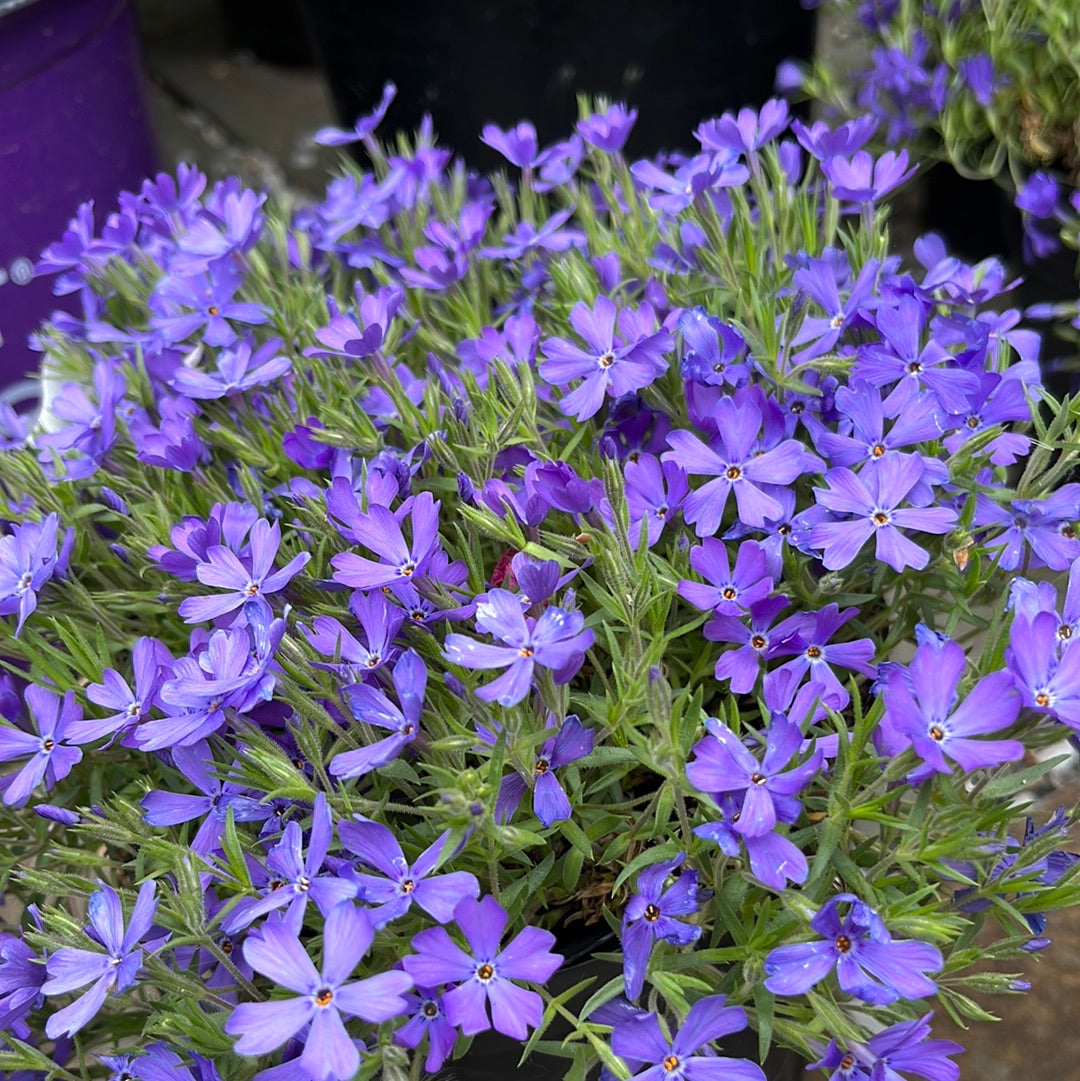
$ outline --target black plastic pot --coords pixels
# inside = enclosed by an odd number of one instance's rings
[[[809,58],[813,43],[813,14],[791,0],[727,0],[712,4],[681,0],[662,5],[642,0],[593,0],[585,5],[571,0],[456,0],[412,0],[390,5],[360,5],[353,0],[301,0],[342,123],[349,125],[377,101],[384,83],[392,79],[400,89],[388,126],[411,131],[430,112],[441,139],[479,168],[499,167],[503,160],[477,140],[484,122],[506,126],[527,118],[536,124],[542,143],[567,136],[577,116],[576,95],[583,93],[624,100],[641,110],[628,152],[637,155],[692,145],[691,131],[701,119],[731,108],[759,104],[771,95],[777,63],[789,57]]]

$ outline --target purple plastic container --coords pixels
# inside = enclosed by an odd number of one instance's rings
[[[52,296],[52,278],[33,279],[33,266],[44,247],[60,237],[81,201],[94,199],[99,223],[114,207],[119,190],[135,186],[154,169],[156,155],[149,121],[139,40],[130,0],[0,0],[0,337],[0,397],[13,401],[35,394],[37,388],[19,384],[39,366],[40,355],[28,348],[27,338],[54,309],[72,306],[73,299]]]

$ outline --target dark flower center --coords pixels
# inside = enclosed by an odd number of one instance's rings
[[[791,406],[791,412],[795,415],[801,415],[805,410],[805,403],[801,401],[794,401]]]
[[[318,1007],[323,1008],[329,1006],[333,999],[333,991],[327,987],[320,988],[315,996],[315,1003]]]
[[[717,374],[721,374],[726,371],[726,366],[723,362],[717,361],[713,366],[713,371]]]
[[[976,415],[971,415],[965,420],[966,425],[969,429],[974,430],[978,428],[980,424],[980,418]]]
[[[610,351],[606,352],[598,358],[598,364],[601,369],[608,369],[615,363],[615,355]]]
[[[777,533],[781,536],[786,536],[790,534],[792,530],[792,528],[788,523],[784,523],[777,527]]]
[[[1067,539],[1075,539],[1076,535],[1076,528],[1070,524],[1066,524],[1061,530],[1061,535]]]
[[[439,1011],[437,1005],[433,1002],[425,1002],[421,1011],[426,1018],[433,1018],[437,1016]]]
[[[727,600],[732,600],[737,596],[737,592],[735,588],[731,586],[728,586],[723,589],[722,594],[723,598]]]
[[[21,576],[19,586],[22,591],[30,588],[32,581],[32,575],[30,572],[26,572]]]
[[[47,738],[42,741],[42,750],[47,753],[52,751],[55,747],[55,741],[51,738]]]
[[[670,1073],[676,1070],[680,1064],[680,1060],[674,1055],[670,1055],[664,1059],[662,1064],[665,1070]]]
[[[816,645],[811,645],[806,650],[806,656],[811,659],[819,659],[822,655],[822,651],[820,647]]]
[[[519,655],[523,658],[530,658],[534,656],[534,649],[529,646],[524,646],[519,649]]]
[[[490,981],[494,975],[494,969],[492,965],[487,963],[484,963],[479,966],[477,970],[477,977],[484,982]]]
[[[909,364],[907,369],[910,374],[916,375],[921,373],[923,369],[921,363],[917,361],[914,361]]]
[[[416,569],[416,563],[410,560],[400,567],[400,574],[405,577],[411,577]]]
[[[845,1054],[839,1064],[841,1069],[849,1070],[855,1065],[855,1058],[850,1054]]]
[[[367,666],[370,668],[374,668],[378,666],[381,660],[380,656],[377,654],[373,654],[368,657]]]
[[[1045,692],[1039,692],[1034,696],[1034,700],[1037,705],[1044,708],[1050,705],[1050,696]]]
[[[874,523],[881,526],[888,524],[889,520],[888,514],[882,511],[878,511],[873,516]]]
[[[932,739],[939,742],[943,740],[945,736],[944,730],[939,725],[932,725],[929,730],[929,734]]]
[[[647,922],[655,922],[660,918],[661,912],[658,906],[653,903],[649,903],[646,907],[643,914],[644,918]]]
[[[306,892],[310,889],[311,881],[307,876],[302,875],[297,879],[296,886],[300,892]]]
[[[426,617],[426,613],[421,609],[414,609],[410,614],[414,622],[423,622]]]
[[[766,781],[768,777],[756,771],[751,777],[751,783],[758,786],[763,785]]]
[[[880,457],[884,455],[886,450],[883,444],[877,443],[872,448],[871,454],[875,457]]]
[[[655,514],[657,518],[662,520],[665,519],[669,509],[666,505],[662,505],[656,509]]]
[[[130,717],[136,717],[140,715],[142,711],[142,702],[137,700],[131,702],[127,708],[127,715]]]
[[[280,880],[273,880],[269,885],[269,892],[275,892],[282,888],[284,884],[284,882]]]
[[[550,767],[549,761],[544,758],[537,758],[534,768],[536,774],[540,775],[547,772]]]
[[[835,941],[835,946],[839,953],[844,954],[850,951],[852,944],[850,938],[845,935],[840,935]]]
[[[401,884],[401,891],[406,894],[411,893],[415,888],[415,882],[411,879],[406,879]]]
[[[208,313],[210,316],[215,317],[219,315],[220,311],[219,307],[216,305],[210,305],[208,309]]]
[[[1067,624],[1062,624],[1058,629],[1058,637],[1062,639],[1070,639],[1072,636],[1072,628]]]
[[[732,466],[728,467],[725,473],[726,478],[732,481],[735,481],[741,478],[742,472],[738,466]]]
[[[843,326],[844,318],[843,313],[838,313],[832,317],[830,321],[830,328],[839,330]]]
[[[756,634],[750,640],[750,645],[756,650],[764,649],[767,643],[765,637],[759,634]]]
[[[234,949],[234,945],[231,939],[225,939],[220,946],[222,952],[227,956],[231,955]]]
[[[259,591],[259,584],[250,581],[243,591],[246,596],[255,596]]]

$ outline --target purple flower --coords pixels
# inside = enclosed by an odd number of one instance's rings
[[[366,645],[362,643],[334,617],[318,616],[313,620],[311,629],[301,626],[310,644],[321,653],[335,661],[334,665],[314,665],[336,671],[340,677],[348,682],[358,681],[386,666],[396,658],[399,650],[392,644],[401,628],[405,615],[401,608],[391,603],[380,590],[367,594],[354,591],[349,600],[349,607],[361,625]]]
[[[260,1055],[274,1050],[308,1027],[299,1065],[312,1081],[349,1081],[359,1068],[360,1054],[346,1031],[342,1015],[353,1015],[369,1022],[382,1022],[403,1013],[408,1006],[404,996],[413,986],[411,975],[398,971],[383,972],[359,981],[345,982],[373,942],[374,932],[368,914],[346,902],[333,907],[325,921],[322,971],[317,971],[296,935],[282,923],[265,923],[258,935],[249,935],[244,944],[244,956],[253,969],[294,993],[296,997],[237,1005],[225,1026],[225,1033],[239,1037],[233,1049],[239,1054]]]
[[[406,542],[397,516],[385,507],[373,503],[366,512],[355,515],[349,522],[352,538],[378,555],[378,561],[352,553],[342,553],[333,557],[330,562],[335,569],[333,580],[354,588],[369,590],[422,579],[434,554],[439,546],[439,502],[434,500],[429,492],[423,491],[413,499],[409,517],[411,524],[411,543]]]
[[[545,827],[550,827],[554,822],[568,820],[572,817],[572,806],[553,771],[587,756],[592,752],[595,732],[584,727],[576,715],[568,715],[554,736],[544,743],[535,757],[532,770],[533,811]],[[518,806],[528,786],[517,772],[503,779],[497,800],[495,817],[499,821],[508,821]],[[554,726],[554,718],[549,716],[548,727]]]
[[[887,452],[873,468],[858,475],[845,467],[830,470],[824,477],[830,489],[814,488],[818,503],[834,513],[850,515],[846,520],[819,523],[810,528],[810,547],[822,550],[822,562],[827,569],[838,570],[848,566],[871,537],[875,538],[876,558],[887,563],[898,572],[909,566],[920,571],[929,564],[930,554],[900,532],[901,528],[936,534],[948,533],[958,522],[958,512],[948,507],[916,508],[898,508],[922,477],[925,467],[921,456]]]
[[[747,343],[739,332],[716,317],[708,315],[701,307],[682,312],[677,326],[683,337],[684,353],[680,368],[683,378],[708,386],[732,385],[737,386],[744,384],[749,378],[749,367],[746,362]]]
[[[173,388],[187,397],[197,399],[215,399],[232,396],[272,382],[290,371],[293,364],[287,356],[275,355],[283,347],[280,339],[273,339],[260,347],[253,353],[249,342],[240,342],[219,352],[215,360],[216,372],[212,373],[183,366],[178,368],[171,381]]]
[[[207,346],[229,346],[237,340],[237,335],[229,320],[255,326],[269,321],[272,312],[262,305],[234,301],[233,297],[243,283],[239,273],[224,265],[212,271],[187,277],[175,275],[164,278],[158,285],[149,302],[154,313],[150,325],[160,332],[163,340],[169,344],[189,341],[197,334]]]
[[[556,940],[550,932],[531,926],[524,927],[501,951],[498,947],[509,919],[506,912],[492,896],[486,896],[478,901],[466,897],[457,904],[453,917],[469,942],[471,956],[456,945],[442,926],[422,931],[411,940],[415,952],[401,960],[404,968],[419,986],[434,987],[447,983],[457,984],[442,997],[447,1020],[469,1036],[491,1028],[520,1041],[527,1039],[529,1029],[541,1023],[544,1003],[536,992],[524,990],[511,980],[545,983],[562,963],[562,956],[549,951]]]
[[[699,1000],[692,1006],[679,1030],[670,1042],[665,1038],[655,1014],[628,1018],[614,1023],[611,1039],[612,1050],[634,1070],[631,1081],[766,1081],[761,1068],[748,1060],[719,1057],[710,1052],[704,1055],[694,1054],[703,1046],[746,1027],[747,1019],[743,1008],[725,1006],[725,995],[713,995]]]
[[[815,749],[807,760],[791,768],[786,768],[802,750],[803,738],[800,729],[780,713],[774,715],[767,731],[764,755],[760,762],[727,726],[713,718],[706,718],[707,735],[692,748],[696,758],[686,765],[686,777],[698,790],[712,794],[743,794],[741,812],[732,827],[739,833],[750,836],[761,836],[772,831],[778,821],[795,822],[801,809],[797,794],[810,784],[822,765],[823,757],[821,749]]]
[[[202,461],[207,451],[194,426],[194,419],[199,413],[198,407],[188,398],[168,396],[158,402],[162,421],[157,429],[147,422],[129,426],[139,461],[156,467],[189,473]]]
[[[576,229],[562,229],[572,212],[568,209],[556,213],[538,229],[528,222],[521,222],[514,232],[505,236],[501,247],[487,247],[479,250],[480,257],[519,260],[530,252],[542,249],[549,251],[565,251],[571,247],[583,248],[586,243],[585,234]]]
[[[636,318],[639,313],[629,308],[618,313],[614,303],[606,297],[599,296],[592,310],[581,301],[571,311],[570,322],[590,348],[584,350],[572,342],[559,338],[549,338],[540,343],[540,348],[546,359],[539,364],[539,373],[547,382],[562,386],[579,377],[584,381],[559,403],[564,412],[580,421],[591,417],[601,408],[606,394],[617,398],[649,385],[668,369],[662,355],[670,348],[671,338],[666,331],[638,333],[642,320]],[[619,344],[615,336],[616,315],[622,338]]]
[[[785,889],[789,881],[800,884],[806,881],[809,869],[806,857],[798,847],[785,837],[774,831],[758,835],[749,835],[738,831],[737,827],[742,815],[742,801],[730,794],[720,794],[714,797],[717,807],[717,817],[714,821],[695,827],[693,831],[695,835],[716,843],[729,858],[738,858],[741,847],[745,850],[751,873],[769,888],[779,891]]]
[[[841,989],[867,1002],[880,1005],[902,998],[912,999],[934,994],[937,986],[924,973],[942,969],[944,962],[939,950],[927,943],[910,940],[893,940],[884,924],[872,908],[851,894],[839,894],[824,905],[810,922],[812,928],[823,940],[780,947],[770,952],[764,963],[767,978],[763,985],[777,995],[796,995],[805,993],[835,969]],[[846,915],[840,916],[840,906],[847,906]]]
[[[557,682],[568,682],[582,665],[585,651],[592,646],[594,636],[591,629],[584,629],[584,618],[581,613],[550,606],[536,619],[525,616],[518,596],[505,590],[494,588],[477,600],[476,626],[507,644],[500,646],[485,644],[461,634],[448,634],[444,644],[444,655],[449,661],[467,668],[482,669],[507,668],[506,672],[491,683],[475,691],[479,698],[509,707],[521,702],[529,692],[536,664],[553,669]]]
[[[17,935],[0,932],[0,1029],[11,1030],[14,1026],[17,1035],[19,1025],[38,1001],[43,983],[46,978],[46,970],[41,958]]]
[[[997,566],[1003,570],[1013,570],[1025,563],[1035,566],[1045,566],[1056,571],[1066,570],[1080,555],[1080,545],[1074,524],[1080,510],[1077,499],[1080,485],[1073,483],[1061,486],[1046,500],[1014,500],[1009,507],[1003,507],[981,493],[976,494],[975,525],[981,527],[994,526],[1005,527],[1003,532],[987,538],[984,543],[989,552],[997,554]]]
[[[873,135],[878,123],[874,117],[864,115],[850,120],[831,130],[824,121],[816,121],[808,127],[799,119],[792,119],[791,130],[802,147],[811,155],[820,161],[840,155],[850,155],[861,149]]]
[[[132,663],[136,688],[134,693],[124,678],[112,668],[103,671],[101,683],[92,683],[86,688],[87,698],[96,705],[115,711],[109,717],[82,720],[73,726],[80,744],[133,727],[149,714],[172,661],[172,657],[162,643],[151,637],[141,637],[136,641],[132,654]]]
[[[702,935],[702,927],[672,918],[693,914],[711,894],[699,888],[697,871],[691,869],[683,870],[672,885],[664,889],[665,882],[686,858],[682,852],[674,860],[650,866],[640,872],[637,881],[637,891],[628,902],[622,919],[622,938],[625,992],[628,999],[634,1001],[641,994],[651,952],[656,941],[661,940],[677,946],[686,946],[696,941]]]
[[[451,1055],[457,1036],[456,1027],[447,1019],[442,994],[437,990],[417,986],[417,993],[406,996],[406,1000],[409,1004],[409,1020],[392,1035],[394,1044],[416,1050],[426,1034],[429,1040],[428,1053],[423,1066],[428,1073],[436,1073]]]
[[[744,694],[752,691],[765,660],[776,655],[777,648],[795,634],[799,624],[797,617],[790,617],[773,627],[773,622],[778,614],[790,605],[788,597],[781,595],[762,599],[750,605],[747,625],[746,614],[716,616],[706,624],[703,633],[707,640],[738,644],[740,648],[725,650],[717,660],[714,674],[717,681],[730,680],[730,691],[734,694]]]
[[[613,154],[622,149],[638,116],[637,109],[627,110],[623,103],[612,104],[604,113],[596,113],[576,123],[576,131],[588,144],[606,153]]]
[[[357,120],[352,131],[346,131],[330,127],[320,129],[313,138],[316,143],[326,146],[341,146],[369,139],[384,117],[397,92],[395,84],[388,81],[384,86],[381,98],[371,113],[361,117]]]
[[[179,613],[188,624],[217,618],[245,605],[266,604],[265,597],[283,589],[309,562],[311,553],[301,552],[276,572],[272,570],[281,540],[279,523],[260,518],[252,526],[250,536],[250,557],[242,562],[231,549],[224,545],[209,546],[205,560],[196,567],[197,578],[204,584],[230,591],[223,595],[186,598],[179,607]]]
[[[71,1004],[51,1014],[46,1021],[46,1034],[53,1039],[72,1035],[86,1025],[99,1011],[110,991],[118,994],[133,985],[142,962],[142,952],[139,945],[151,929],[156,909],[156,882],[151,879],[142,884],[125,931],[121,902],[115,891],[105,883],[89,898],[87,935],[105,951],[61,947],[49,956],[47,964],[48,979],[41,988],[45,995],[59,995],[92,984],[90,988]]]
[[[696,130],[694,134],[704,148],[715,151],[724,150],[733,150],[750,155],[782,133],[788,125],[789,109],[787,102],[781,99],[771,99],[762,106],[759,113],[749,108],[743,108],[736,114],[725,112],[721,117],[703,122]]]
[[[36,609],[38,593],[49,580],[66,569],[67,560],[74,534],[69,529],[58,555],[57,547],[59,523],[59,516],[54,511],[40,522],[28,522],[13,526],[10,532],[0,538],[0,616],[17,612],[19,617],[14,634],[17,638],[27,618]]]
[[[1070,727],[1080,729],[1080,650],[1071,644],[1060,650],[1059,623],[1056,614],[1043,611],[1028,619],[1017,615],[1010,629],[1009,645],[1005,653],[1006,664],[1013,677],[1025,707],[1051,713]]]
[[[766,519],[778,517],[784,508],[768,491],[769,485],[790,485],[797,477],[822,463],[795,440],[784,440],[763,453],[755,454],[755,445],[761,433],[763,415],[757,404],[747,397],[741,404],[725,396],[715,406],[716,435],[713,446],[707,446],[696,435],[682,429],[668,434],[669,450],[662,455],[662,461],[674,461],[691,474],[702,474],[715,477],[685,498],[683,513],[687,522],[695,524],[698,537],[711,536],[718,532],[729,494],[734,491],[739,517],[746,525],[762,526]]]
[[[347,687],[344,693],[354,717],[364,723],[390,730],[391,735],[372,744],[336,755],[330,762],[329,771],[333,776],[346,779],[362,775],[393,760],[405,746],[415,741],[419,733],[419,722],[422,711],[428,670],[414,650],[408,650],[399,658],[393,670],[393,680],[401,705],[397,706],[381,691],[369,685],[358,683]]]
[[[835,198],[856,203],[869,203],[877,201],[913,176],[917,169],[917,165],[907,170],[908,155],[906,150],[885,152],[875,160],[868,152],[860,150],[848,158],[837,155],[825,160],[822,165],[822,171],[832,186],[832,193]]]
[[[8,806],[24,804],[43,779],[48,789],[67,776],[83,756],[81,750],[69,743],[85,741],[76,733],[76,727],[82,716],[82,709],[71,689],[63,696],[31,683],[25,690],[25,703],[37,730],[36,734],[8,725],[0,725],[0,761],[7,762],[27,758],[19,771],[4,778],[3,802]]]
[[[718,539],[708,536],[703,543],[690,550],[690,566],[708,581],[707,585],[688,580],[679,581],[678,594],[699,609],[710,611],[715,615],[740,615],[757,602],[767,597],[773,588],[773,579],[767,575],[765,551],[756,541],[747,541],[739,545],[734,568],[729,567],[727,544]]]
[[[439,875],[434,873],[447,851],[448,830],[439,837],[410,864],[394,834],[385,826],[356,814],[352,820],[343,820],[338,827],[340,840],[347,849],[360,858],[360,866],[382,872],[379,876],[358,869],[348,874],[348,880],[357,887],[360,901],[377,906],[370,913],[374,927],[378,929],[405,914],[414,902],[441,924],[453,919],[455,907],[464,898],[478,899],[480,891],[476,877],[468,872],[451,872]]]
[[[247,503],[214,504],[207,521],[193,516],[186,517],[170,530],[170,539],[175,548],[171,550],[163,545],[150,546],[147,553],[165,572],[182,581],[193,582],[197,580],[197,566],[208,560],[207,552],[211,546],[223,544],[243,558],[247,553],[246,542],[249,531],[259,516],[257,511]]]
[[[902,1081],[900,1072],[914,1074],[929,1081],[958,1081],[960,1068],[946,1056],[962,1053],[965,1048],[952,1041],[930,1039],[932,1012],[917,1020],[900,1022],[878,1032],[865,1043],[847,1042],[842,1045],[835,1039],[831,1041],[822,1059],[806,1068],[811,1069],[826,1068],[834,1070],[827,1081]]]
[[[314,804],[312,823],[305,857],[300,826],[296,821],[287,822],[281,840],[267,853],[267,871],[273,876],[267,892],[262,897],[246,898],[233,908],[221,923],[222,930],[231,935],[249,926],[256,919],[272,911],[289,906],[280,923],[299,936],[308,900],[314,900],[324,918],[336,906],[353,898],[357,894],[354,884],[337,876],[320,874],[333,839],[332,815],[324,794],[319,792]]]
[[[635,550],[640,542],[642,524],[645,524],[647,546],[651,547],[658,541],[666,524],[674,519],[689,491],[689,487],[685,471],[674,462],[660,462],[654,455],[643,454],[627,462],[624,471],[627,507],[630,515],[629,542]]]
[[[1015,760],[1023,756],[1024,745],[1015,740],[988,740],[972,738],[1009,727],[1017,718],[1021,703],[1010,674],[1006,671],[993,672],[977,682],[962,702],[958,702],[957,689],[963,673],[965,659],[963,649],[953,641],[940,642],[930,639],[919,645],[907,671],[895,668],[888,671],[882,692],[885,704],[885,714],[881,721],[909,739],[916,752],[926,765],[926,772],[950,772],[949,758],[967,771]]]
[[[494,149],[512,164],[522,169],[530,169],[536,164],[538,153],[538,143],[535,127],[530,122],[522,122],[504,132],[493,124],[486,125],[483,130],[480,141]]]

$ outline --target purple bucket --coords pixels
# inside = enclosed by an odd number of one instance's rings
[[[28,347],[27,338],[57,307],[72,307],[72,299],[52,296],[52,278],[33,279],[32,268],[44,247],[59,239],[80,203],[93,198],[99,223],[115,206],[118,191],[135,186],[154,169],[156,155],[148,115],[137,27],[130,0],[0,0],[0,223],[0,397],[14,402],[37,393],[21,381],[37,370],[40,356]]]

